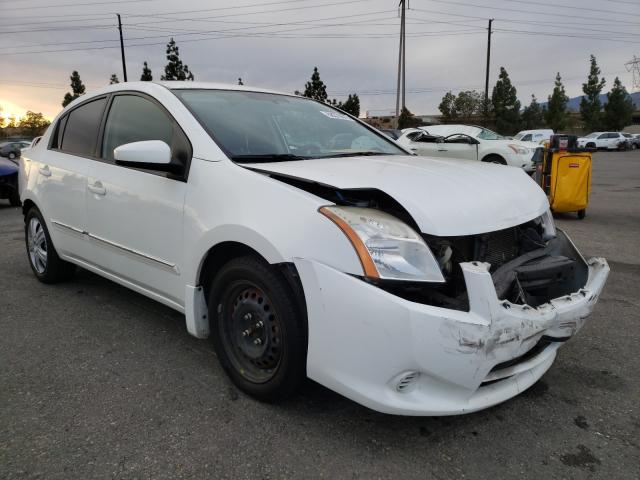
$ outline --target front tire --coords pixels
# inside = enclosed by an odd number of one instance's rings
[[[16,158],[16,154],[14,152],[10,152],[8,155],[8,158],[13,160],[14,159]]]
[[[300,312],[294,294],[282,274],[264,261],[254,256],[246,256],[232,260],[222,267],[214,279],[209,292],[208,305],[214,346],[223,368],[238,388],[261,401],[270,402],[285,399],[294,393],[306,376],[306,355],[307,351],[306,312]]]
[[[67,280],[73,277],[76,269],[75,265],[60,259],[56,251],[43,218],[37,207],[32,207],[27,214],[25,218],[25,237],[27,254],[31,268],[36,278],[42,282],[47,284],[56,283]]]
[[[487,156],[482,159],[482,162],[489,163],[491,163],[503,165],[507,165],[507,164],[506,160],[502,157],[498,155],[494,154],[492,154]]]

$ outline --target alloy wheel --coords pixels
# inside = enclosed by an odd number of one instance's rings
[[[34,217],[30,219],[27,234],[27,245],[30,261],[32,265],[38,274],[42,274],[45,272],[47,265],[47,242],[45,233],[43,227],[38,218]]]

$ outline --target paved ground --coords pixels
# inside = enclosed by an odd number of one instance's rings
[[[226,379],[208,343],[188,336],[180,314],[83,270],[72,283],[55,286],[40,285],[31,274],[24,252],[20,211],[0,202],[0,478],[86,479],[91,478],[457,478],[579,478],[636,479],[640,477],[640,377],[639,368],[640,259],[640,151],[596,155],[592,203],[584,222],[566,214],[557,223],[568,231],[586,255],[605,255],[613,268],[609,283],[593,317],[579,336],[561,349],[558,360],[542,380],[520,397],[478,414],[444,418],[405,418],[377,414],[310,382],[297,398],[279,406],[263,405],[238,392]]]

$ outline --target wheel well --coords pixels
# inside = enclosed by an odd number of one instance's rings
[[[223,242],[211,248],[207,253],[203,262],[198,281],[199,285],[202,285],[205,291],[208,292],[210,284],[217,273],[222,266],[232,259],[248,255],[253,255],[258,257],[264,259],[259,253],[250,247],[238,242]]]
[[[480,161],[485,162],[498,162],[506,165],[506,161],[501,155],[497,154],[488,154]]]
[[[22,205],[22,211],[24,216],[26,217],[27,214],[31,208],[36,206],[34,202],[31,200],[28,199],[24,201]]]
[[[212,281],[217,273],[226,263],[235,258],[250,255],[256,256],[266,263],[269,263],[261,254],[252,248],[244,244],[237,242],[230,241],[220,243],[209,249],[202,264],[202,267],[198,279],[198,285],[202,286],[207,297]],[[294,264],[289,262],[272,264],[280,273],[288,283],[292,290],[296,298],[301,314],[306,315],[307,310],[305,297],[302,285],[296,268]]]

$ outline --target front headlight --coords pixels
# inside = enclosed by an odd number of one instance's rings
[[[542,215],[541,215],[540,219],[543,229],[544,234],[543,235],[544,240],[548,240],[552,238],[556,237],[557,234],[553,217],[551,210],[547,208],[547,211]]]
[[[513,144],[510,144],[507,146],[517,154],[522,155],[529,153],[530,153],[530,149],[529,148]]]
[[[420,235],[400,220],[384,212],[368,208],[340,206],[328,206],[319,208],[319,212],[326,216],[338,226],[351,242],[360,260],[366,277],[372,278],[421,282],[445,282],[437,261]]]

